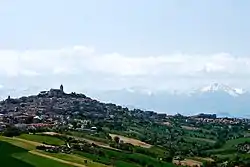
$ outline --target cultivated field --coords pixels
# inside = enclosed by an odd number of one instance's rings
[[[66,143],[62,140],[58,138],[47,135],[29,134],[23,134],[18,137],[19,138],[31,141],[42,143],[50,145],[62,145]]]
[[[5,166],[12,167],[51,167],[49,166],[58,167],[106,167],[106,165],[94,162],[93,161],[82,156],[80,156],[73,154],[69,154],[57,153],[55,154],[42,151],[38,150],[36,150],[36,146],[41,145],[43,144],[38,142],[27,140],[28,138],[34,140],[34,136],[30,137],[30,135],[25,135],[25,139],[21,138],[13,137],[12,138],[0,136],[0,166],[3,164],[8,164]],[[46,141],[50,139],[54,138],[53,140],[48,142],[56,142],[55,138],[51,136],[47,136]],[[36,137],[38,137],[36,135],[35,140],[38,141]],[[86,162],[87,159],[87,164]]]
[[[201,167],[202,166],[202,162],[201,162],[194,160],[188,159],[186,159],[181,161],[177,160],[173,160],[173,163],[177,165],[185,166],[196,167]]]
[[[43,167],[47,166],[60,167],[74,167],[71,165],[67,165],[63,163],[49,159],[41,157],[41,156],[34,155],[28,152],[28,150],[15,146],[7,142],[1,141],[0,142],[0,166],[17,167]]]
[[[231,153],[234,153],[236,149],[235,146],[241,143],[250,142],[250,137],[245,137],[247,138],[240,138],[226,141],[226,142],[222,147],[218,149],[217,149],[210,150],[206,151],[222,157],[226,155],[227,156],[231,156]]]
[[[146,148],[150,148],[151,146],[151,145],[136,139],[130,138],[123,136],[114,134],[110,134],[110,135],[112,138],[116,137],[116,136],[120,138],[120,140],[121,140],[125,143],[129,143],[135,146],[138,146]]]

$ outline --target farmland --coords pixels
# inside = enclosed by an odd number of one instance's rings
[[[151,145],[146,143],[139,140],[138,140],[131,138],[126,137],[119,135],[114,134],[110,134],[110,135],[112,138],[116,137],[116,136],[120,138],[120,140],[121,140],[126,143],[129,143],[133,145],[142,147],[149,148],[151,147]]]
[[[71,165],[66,165],[62,163],[45,158],[29,153],[28,150],[15,146],[7,142],[0,141],[0,159],[1,165],[5,165],[11,167],[42,167],[46,166],[63,167],[71,167]]]
[[[234,139],[226,141],[226,142],[222,147],[218,149],[208,150],[208,152],[213,153],[219,156],[221,155],[219,154],[222,154],[222,158],[224,153],[224,155],[228,154],[229,157],[231,155],[229,154],[234,154],[236,150],[235,146],[242,143],[249,142],[250,142],[250,138],[248,137],[246,138],[242,138]]]
[[[24,135],[26,136],[26,139],[22,139],[16,137],[12,138],[9,138],[0,136],[0,155],[1,153],[0,159],[1,163],[5,164],[6,163],[10,167],[42,167],[46,166],[65,167],[71,167],[75,166],[82,167],[105,167],[105,165],[93,162],[90,160],[86,158],[80,156],[69,154],[65,154],[61,153],[57,154],[53,154],[37,150],[36,151],[36,147],[39,143],[27,140],[27,136],[28,135]],[[55,137],[48,137],[46,141]],[[51,141],[53,142],[56,140],[54,139]],[[88,163],[86,165],[86,159]]]
[[[75,134],[76,136],[71,135],[68,137],[74,138],[80,141],[83,141],[89,143],[93,143],[97,145],[99,147],[95,147],[95,152],[100,152],[98,153],[94,153],[90,151],[92,150],[87,150],[83,152],[81,151],[74,151],[74,157],[68,157],[72,155],[66,155],[69,156],[66,158],[74,159],[78,161],[80,156],[90,160],[104,164],[110,165],[114,165],[118,167],[128,166],[131,167],[143,165],[153,165],[153,163],[156,167],[164,165],[167,167],[174,167],[175,165],[165,162],[160,162],[156,159],[149,156],[138,153],[127,152],[128,151],[125,152],[121,150],[112,148],[113,147],[107,147],[105,143],[100,142],[102,138],[94,137],[87,137],[93,139],[93,140],[86,139],[78,136],[86,136],[86,134],[76,133],[72,133],[70,134]],[[135,139],[126,137],[119,135],[121,142],[123,139],[125,143],[128,142],[135,145],[136,146],[138,143],[145,147],[136,147],[134,148],[139,150],[138,151],[141,149],[145,151],[151,152],[153,154],[159,154],[163,154],[163,150],[159,148],[155,147],[152,147],[148,144],[147,144]],[[117,137],[116,136],[118,135],[113,134],[109,136]],[[61,158],[61,154],[57,154],[55,155]],[[101,152],[103,154],[98,154]],[[63,135],[61,134],[56,134],[59,135]],[[98,141],[93,141],[96,140]]]
[[[107,133],[104,131],[91,133],[72,131],[63,133],[55,132],[23,133],[15,137],[8,137],[0,136],[0,140],[3,144],[3,150],[5,150],[8,145],[9,150],[13,150],[13,153],[8,153],[8,158],[4,159],[13,159],[12,163],[16,163],[20,166],[36,166],[38,167],[51,165],[56,166],[97,167],[105,167],[109,166],[122,167],[137,167],[141,166],[166,167],[176,167],[176,165],[192,166],[193,165],[200,166],[204,163],[214,163],[215,161],[220,162],[221,160],[234,159],[237,151],[235,146],[250,141],[250,138],[246,137],[242,137],[228,140],[217,148],[213,148],[217,143],[216,136],[211,137],[212,131],[200,128],[185,128],[183,131],[184,133],[175,139],[179,143],[171,147],[176,146],[184,151],[177,154],[185,154],[183,152],[193,147],[192,146],[203,148],[212,148],[204,151],[197,150],[198,156],[189,154],[184,157],[178,156],[178,159],[171,157],[171,150],[167,150],[163,147],[159,145],[152,145],[150,140],[146,142],[139,140],[143,133],[142,129],[133,127],[132,133],[115,131],[119,134]],[[72,151],[70,153],[56,152],[49,152],[37,149],[38,146],[43,145],[49,147],[51,146],[56,147],[66,146],[66,143],[72,147]],[[161,130],[167,126],[163,125],[163,127],[151,129],[161,135]],[[237,154],[242,158],[249,158],[249,156],[242,154]],[[176,126],[175,131],[183,129],[183,127],[177,128]],[[130,137],[136,134],[139,136]]]
[[[22,135],[22,137],[6,138],[8,137],[0,137],[1,143],[1,150],[2,154],[6,150],[12,151],[7,153],[9,159],[14,159],[13,163],[13,167],[17,165],[21,167],[23,166],[27,167],[32,166],[38,167],[47,166],[56,166],[64,167],[74,165],[72,166],[77,166],[82,167],[80,166],[93,167],[105,167],[104,163],[105,164],[110,165],[113,163],[112,161],[113,158],[118,159],[114,163],[117,167],[122,167],[126,166],[133,167],[139,166],[137,164],[153,164],[157,167],[163,165],[167,167],[173,167],[176,166],[170,163],[163,162],[165,163],[160,163],[153,158],[141,154],[137,154],[125,153],[121,151],[117,151],[104,148],[97,148],[101,151],[105,152],[106,156],[105,157],[93,154],[81,152],[74,152],[74,154],[67,154],[59,153],[55,154],[41,151],[35,149],[35,146],[39,143],[27,140],[29,139],[35,139],[29,135]],[[46,140],[53,138],[52,136],[48,136]],[[20,160],[24,159],[24,161]],[[86,165],[86,161],[88,162]]]
[[[58,138],[49,136],[50,135],[34,134],[23,134],[19,136],[19,138],[31,141],[43,143],[50,145],[63,145],[65,142],[62,140]]]

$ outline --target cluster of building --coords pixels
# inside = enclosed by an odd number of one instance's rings
[[[66,126],[70,128],[74,128],[74,125],[79,125],[79,128],[84,128],[88,125],[91,125],[91,121],[87,119],[85,120],[81,119],[77,119],[75,115],[79,114],[81,109],[87,111],[83,113],[88,117],[92,116],[101,117],[100,113],[95,112],[95,107],[91,109],[92,104],[97,102],[89,98],[82,94],[70,93],[72,94],[66,94],[63,89],[63,87],[61,84],[60,89],[52,89],[48,91],[41,91],[38,95],[13,99],[9,96],[6,100],[0,102],[0,131],[4,130],[8,126],[16,126],[17,128],[24,129],[50,128],[55,128],[59,126]]]
[[[131,112],[126,108],[109,103],[108,104],[102,103],[98,101],[85,96],[84,94],[78,94],[74,92],[68,94],[64,92],[63,85],[61,85],[59,89],[51,89],[48,91],[43,91],[36,95],[26,97],[16,98],[11,98],[10,95],[7,99],[0,102],[0,132],[8,126],[14,126],[21,129],[28,129],[48,128],[52,129],[59,128],[64,128],[77,130],[90,131],[96,131],[97,127],[94,125],[104,121],[110,123],[123,119],[124,114],[129,116],[133,116],[144,117],[141,110]],[[150,111],[149,115],[154,116]]]
[[[210,123],[215,123],[231,125],[235,125],[245,123],[250,123],[250,120],[249,119],[233,118],[226,118],[228,117],[221,118],[217,118],[216,114],[201,114],[194,116],[190,117],[190,119],[197,121],[195,122]]]

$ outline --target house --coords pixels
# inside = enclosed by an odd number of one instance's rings
[[[93,131],[96,131],[97,129],[97,127],[91,127],[92,132]]]

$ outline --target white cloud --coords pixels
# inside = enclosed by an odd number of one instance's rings
[[[193,55],[179,54],[144,57],[146,56],[131,57],[128,55],[122,55],[118,53],[102,54],[98,53],[92,47],[78,46],[74,46],[74,47],[50,50],[27,50],[23,51],[13,50],[0,50],[0,76],[9,77],[34,77],[43,76],[72,75],[87,75],[88,73],[95,74],[98,79],[99,75],[101,79],[103,75],[110,80],[117,80],[116,84],[124,85],[124,79],[131,87],[133,82],[138,85],[143,86],[154,85],[165,85],[170,79],[172,80],[186,78],[198,78],[198,80],[202,80],[211,78],[216,80],[227,76],[231,80],[239,80],[239,76],[245,77],[250,74],[250,57],[236,57],[229,54],[222,53],[210,55]]]

